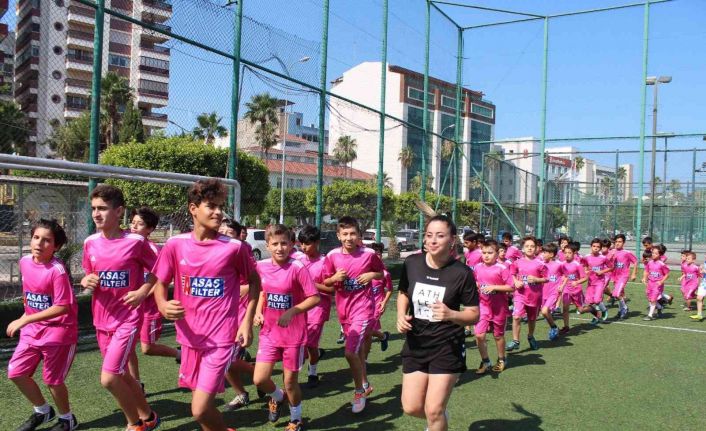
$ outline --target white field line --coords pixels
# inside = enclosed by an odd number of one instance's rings
[[[628,322],[618,321],[610,321],[609,325],[624,325],[641,327],[654,328],[658,328],[668,330],[688,332],[701,333],[706,334],[706,330],[686,328],[664,326],[644,324]],[[591,321],[592,319],[583,318],[575,317],[571,317],[570,320]]]

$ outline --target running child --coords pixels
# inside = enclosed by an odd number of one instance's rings
[[[536,241],[534,237],[528,236],[522,239],[524,257],[513,262],[510,267],[510,271],[514,278],[513,311],[512,332],[513,340],[506,345],[507,352],[519,349],[520,345],[521,320],[524,315],[527,319],[528,335],[528,342],[532,350],[537,350],[539,346],[534,336],[537,317],[542,304],[542,286],[547,280],[547,269],[545,264],[535,259]]]
[[[662,247],[656,246],[651,248],[651,259],[646,263],[642,281],[646,286],[646,295],[650,305],[648,315],[643,320],[649,321],[654,320],[654,313],[656,309],[659,317],[661,317],[663,306],[658,302],[662,297],[664,290],[664,283],[668,276],[670,271],[668,267],[661,259],[664,253]]]
[[[284,225],[276,224],[268,227],[265,232],[265,240],[271,257],[257,262],[257,268],[262,280],[262,290],[257,307],[255,324],[262,327],[259,334],[259,341],[253,381],[258,388],[270,396],[268,418],[273,423],[278,421],[283,403],[288,401],[290,408],[290,420],[286,430],[291,431],[300,431],[302,427],[302,393],[298,381],[298,374],[303,364],[307,334],[307,312],[319,303],[318,291],[305,266],[302,262],[291,257],[292,244],[290,230]],[[277,387],[271,378],[276,363],[282,361],[284,380],[284,390]]]
[[[480,375],[490,371],[503,372],[507,363],[505,357],[505,339],[504,335],[506,322],[508,314],[508,294],[514,291],[512,277],[507,266],[497,262],[498,243],[493,240],[487,240],[481,246],[483,262],[477,265],[474,274],[479,293],[480,317],[475,326],[476,339],[481,361],[476,373]],[[493,334],[497,350],[498,359],[494,367],[489,358],[486,335],[491,330]]]
[[[701,275],[701,271],[698,265],[695,263],[696,259],[696,254],[688,249],[685,254],[685,261],[682,265],[681,270],[682,268],[681,290],[685,302],[684,307],[684,311],[690,311],[693,300],[696,299],[696,293],[699,286]]]
[[[335,288],[336,307],[345,338],[345,357],[350,367],[355,387],[352,409],[353,413],[360,413],[365,407],[366,399],[374,389],[368,382],[365,366],[363,343],[370,329],[374,315],[374,302],[372,296],[372,280],[383,278],[384,264],[372,249],[359,247],[360,228],[357,220],[353,217],[345,216],[340,218],[337,227],[337,236],[342,245],[328,253],[324,263],[324,285]]]
[[[319,252],[320,236],[320,230],[314,226],[306,226],[299,231],[298,238],[304,256],[300,259],[308,271],[318,291],[320,300],[318,304],[307,312],[307,327],[306,348],[309,362],[307,384],[308,388],[315,388],[319,384],[318,363],[324,355],[325,351],[319,347],[324,325],[329,320],[334,288],[323,285],[323,265],[325,257]]]
[[[73,362],[77,340],[77,304],[70,280],[63,263],[53,256],[67,241],[65,232],[55,219],[48,220],[42,219],[32,225],[30,245],[31,253],[20,260],[19,265],[22,281],[24,305],[24,315],[9,324],[6,331],[7,337],[14,337],[20,331],[19,342],[8,364],[8,376],[32,405],[34,410],[30,417],[17,429],[21,431],[32,431],[41,425],[53,421],[56,417],[56,412],[46,401],[32,375],[43,360],[43,381],[48,387],[58,411],[60,419],[49,431],[70,431],[78,428],[78,421],[71,411],[67,387],[64,383]]]
[[[563,264],[555,259],[558,247],[555,243],[550,243],[542,247],[544,263],[547,269],[546,276],[547,280],[543,286],[541,312],[550,327],[548,337],[552,341],[558,339],[559,331],[551,312],[559,305],[562,292],[563,280]]]
[[[497,261],[505,265],[509,268],[509,265],[512,263],[507,261],[506,256],[507,247],[505,244],[501,243],[499,244],[498,245],[498,256]]]
[[[703,321],[703,309],[704,299],[706,296],[706,261],[700,266],[700,270],[701,280],[699,286],[697,290],[697,298],[696,302],[697,306],[697,314],[690,316],[691,319],[698,321]]]
[[[579,242],[571,242],[564,250],[566,260],[562,265],[562,272],[564,276],[564,280],[562,288],[562,301],[563,307],[562,312],[564,325],[560,331],[563,335],[570,331],[569,314],[569,308],[572,303],[580,314],[588,312],[594,315],[594,318],[598,316],[597,311],[590,306],[586,305],[583,290],[583,285],[588,279],[583,265],[578,256],[579,246]]]
[[[607,258],[609,263],[607,264],[613,268],[613,260],[614,254],[613,243],[609,238],[605,238],[601,240],[601,254]],[[609,272],[604,275],[605,283],[604,289],[603,293],[611,299],[611,304],[612,306],[615,299],[612,297],[612,293],[609,286],[612,279],[612,272]]]
[[[628,280],[635,282],[637,273],[637,258],[634,253],[624,249],[626,238],[622,233],[615,236],[614,244],[615,248],[612,256],[613,266],[612,278],[613,284],[612,297],[619,301],[619,310],[617,318],[621,320],[627,318],[629,310],[625,300],[625,290]],[[630,271],[631,265],[633,269]]]
[[[142,303],[142,309],[143,317],[139,333],[142,354],[150,356],[158,356],[171,357],[179,361],[179,351],[169,346],[157,343],[163,330],[162,317],[156,304],[152,290]],[[156,244],[148,239],[160,220],[158,214],[150,208],[142,207],[132,211],[130,229],[131,233],[143,236],[155,254],[158,255],[159,250]],[[144,383],[141,382],[138,363],[136,355],[130,354],[129,369],[131,374],[140,384],[144,392]],[[152,268],[144,268],[144,275],[146,280]]]
[[[504,232],[502,236],[502,240],[503,244],[507,247],[505,258],[510,264],[522,258],[523,254],[518,248],[513,245],[513,235],[509,232]]]
[[[561,262],[565,262],[564,250],[568,245],[571,241],[571,238],[563,234],[559,236],[559,245],[557,254],[556,259]]]
[[[381,351],[386,351],[388,347],[390,333],[382,330],[380,319],[386,310],[386,307],[392,294],[393,287],[390,273],[384,267],[382,280],[372,280],[372,291],[375,304],[375,309],[370,337],[366,341],[366,361],[369,354],[373,337],[380,341],[381,345]],[[375,252],[378,257],[382,260],[382,255],[384,248],[383,243],[373,243],[371,247]]]
[[[247,248],[240,241],[218,233],[222,220],[227,191],[222,182],[213,179],[195,181],[187,193],[188,210],[192,217],[194,228],[192,232],[173,236],[165,244],[154,267],[154,273],[158,279],[154,292],[156,302],[163,316],[175,322],[177,341],[182,347],[181,361],[179,373],[179,386],[192,390],[191,413],[202,429],[210,431],[224,431],[228,430],[214,402],[216,394],[224,392],[225,373],[228,369],[237,343],[242,348],[249,346],[252,340],[252,330],[253,318],[260,287],[260,279],[253,267]],[[241,278],[247,278],[249,286],[249,303],[242,323],[238,325],[240,286]],[[168,300],[168,286],[174,280],[174,299]]]
[[[94,189],[90,196],[93,222],[99,232],[88,237],[84,240],[82,266],[86,274],[81,283],[86,290],[92,293],[92,314],[99,348],[103,357],[101,376],[101,385],[113,395],[127,420],[127,431],[153,430],[159,426],[161,420],[148,404],[140,385],[126,369],[129,356],[134,353],[142,319],[141,303],[151,292],[155,277],[150,273],[145,281],[144,268],[152,268],[157,256],[144,236],[121,230],[120,223],[123,216],[125,203],[122,191],[118,187],[102,184]]]
[[[607,256],[601,253],[602,245],[602,241],[598,238],[594,238],[591,242],[591,253],[583,257],[583,263],[586,267],[588,274],[588,285],[586,291],[586,302],[591,306],[599,310],[598,316],[590,323],[594,325],[601,321],[605,322],[608,317],[607,309],[603,301],[603,296],[606,284],[605,275],[612,271],[611,263]]]
[[[476,264],[480,263],[482,259],[481,255],[480,244],[484,238],[482,236],[471,231],[469,231],[464,234],[463,239],[464,247],[467,249],[465,253],[465,262],[467,266],[473,270]]]

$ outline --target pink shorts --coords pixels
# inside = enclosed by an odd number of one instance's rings
[[[506,322],[506,315],[504,314],[500,316],[485,315],[480,317],[479,321],[475,324],[474,331],[476,335],[484,334],[488,333],[492,329],[494,337],[500,337],[504,335]]]
[[[322,335],[324,324],[322,323],[313,323],[311,324],[307,324],[307,334],[306,347],[313,348],[315,349],[319,347],[320,339]]]
[[[162,321],[162,317],[161,316],[154,318],[144,318],[140,330],[140,342],[143,344],[154,344],[160,339],[163,327]]]
[[[272,343],[266,338],[261,337],[259,340],[258,350],[257,351],[256,362],[271,363],[276,363],[282,360],[283,368],[295,372],[300,371],[304,363],[305,351],[305,346],[303,345],[291,347],[285,347],[277,346]]]
[[[559,295],[558,291],[555,291],[550,294],[545,296],[543,296],[543,299],[541,307],[543,308],[547,308],[551,311],[557,304],[559,300]]]
[[[695,299],[696,297],[696,292],[698,288],[698,285],[691,287],[687,287],[683,286],[681,287],[681,291],[683,295],[685,301]]]
[[[588,284],[586,291],[585,300],[590,304],[599,304],[603,299],[603,295],[605,284],[602,280],[600,283],[592,284]]]
[[[513,302],[513,317],[517,318],[526,316],[528,320],[532,321],[536,321],[538,315],[539,309],[541,304],[534,304],[533,306],[525,303],[525,297],[522,295],[515,295]]]
[[[649,302],[655,302],[659,300],[664,290],[664,286],[648,286],[646,289],[646,295]]]
[[[234,346],[209,348],[205,349],[197,349],[182,344],[181,355],[181,363],[179,371],[179,386],[193,390],[199,390],[209,394],[222,393],[225,389],[225,374],[230,366],[233,356]]]
[[[614,285],[612,293],[612,297],[617,298],[621,298],[624,294],[624,290],[627,284],[628,279],[617,279],[619,280],[614,280]]]
[[[75,354],[76,344],[64,345],[36,346],[20,341],[17,346],[8,364],[8,376],[10,379],[22,376],[32,376],[41,360],[43,360],[43,364],[42,377],[45,384],[51,386],[55,386],[63,384],[71,367]]]
[[[371,320],[359,320],[350,322],[342,324],[343,330],[345,337],[345,352],[350,353],[358,353],[360,350],[367,335],[372,331],[372,324],[375,323]]]
[[[562,300],[564,305],[567,306],[570,304],[574,304],[577,307],[585,307],[585,298],[583,293],[584,292],[580,291],[575,293],[565,292],[563,294]]]
[[[124,374],[126,365],[128,361],[130,354],[134,352],[135,346],[137,342],[138,328],[133,326],[128,326],[124,327],[119,327],[116,331],[110,332],[96,329],[96,336],[103,360],[102,371],[112,374],[120,375]]]

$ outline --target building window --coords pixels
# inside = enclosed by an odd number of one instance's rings
[[[441,105],[447,108],[454,109],[456,109],[456,99],[442,95],[441,98]]]
[[[142,56],[140,58],[140,65],[158,69],[169,69],[169,61]]]
[[[83,97],[76,96],[70,95],[66,95],[66,103],[68,107],[73,109],[84,110],[88,108],[88,99]]]
[[[408,98],[413,100],[417,100],[418,101],[423,102],[423,90],[418,89],[413,87],[408,87]],[[430,104],[433,104],[435,99],[435,95],[433,92],[429,92],[429,100],[428,100]]]
[[[166,83],[143,79],[139,79],[139,89],[144,91],[148,93],[158,94],[162,94],[166,95],[168,92],[168,83]]]
[[[296,187],[299,188],[303,188],[303,179],[296,179]]]
[[[111,29],[109,37],[110,42],[118,43],[124,45],[131,45],[131,34]]]
[[[287,188],[294,188],[294,179],[292,178],[287,178]]]
[[[488,118],[494,118],[494,113],[493,109],[483,106],[475,104],[471,104],[471,112],[478,115]]]
[[[69,48],[68,51],[67,56],[71,59],[79,60],[80,61],[91,61],[93,60],[93,56],[91,52],[77,49]]]
[[[128,68],[130,67],[130,59],[129,57],[113,54],[109,54],[109,63],[110,65],[119,67]]]
[[[296,118],[295,124],[298,126],[301,126],[301,120],[300,118]]]

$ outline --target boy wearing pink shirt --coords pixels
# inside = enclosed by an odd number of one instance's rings
[[[370,334],[366,341],[365,352],[365,356],[366,362],[370,351],[373,336],[381,342],[381,351],[387,351],[390,335],[388,331],[382,331],[380,320],[385,311],[393,290],[392,279],[390,274],[386,267],[383,269],[383,280],[372,280],[372,290],[375,308],[372,327]],[[382,260],[382,255],[385,246],[381,243],[374,243],[370,246],[375,252],[378,257]]]
[[[527,236],[522,241],[524,257],[513,262],[510,267],[510,271],[514,278],[513,313],[512,333],[513,337],[512,341],[507,344],[506,351],[511,351],[519,349],[520,345],[521,320],[523,316],[527,316],[528,328],[528,342],[532,350],[537,350],[539,346],[534,336],[537,316],[542,304],[542,293],[543,285],[547,280],[547,271],[546,264],[535,259],[536,243],[535,237]]]
[[[319,303],[318,291],[305,266],[302,262],[291,257],[292,244],[289,229],[283,225],[276,224],[268,227],[265,232],[265,238],[271,257],[258,262],[257,269],[262,281],[262,290],[257,307],[255,324],[262,327],[259,336],[259,343],[253,381],[257,388],[270,395],[268,420],[274,423],[279,419],[282,404],[286,401],[290,406],[290,419],[287,431],[298,431],[302,429],[302,395],[298,380],[298,373],[303,365],[307,335],[307,312]],[[282,361],[285,390],[278,388],[271,378],[275,363]]]
[[[591,242],[591,253],[583,258],[583,263],[587,270],[589,277],[588,286],[586,290],[586,300],[588,304],[599,309],[599,315],[591,323],[595,325],[600,321],[605,322],[608,316],[607,308],[603,302],[603,296],[606,285],[606,274],[612,271],[611,263],[607,256],[601,253],[602,241],[595,237]]]
[[[340,218],[337,227],[337,236],[342,245],[328,253],[324,263],[324,285],[335,288],[335,297],[337,312],[345,337],[345,356],[350,366],[355,388],[354,398],[352,404],[352,413],[360,413],[365,407],[366,399],[374,388],[369,384],[367,377],[363,344],[370,330],[374,316],[374,302],[371,281],[375,279],[379,280],[383,278],[384,264],[372,249],[359,247],[360,228],[356,218],[345,216]]]
[[[474,274],[480,295],[480,317],[475,326],[476,339],[481,359],[481,363],[475,374],[485,374],[491,369],[496,372],[503,372],[506,366],[505,349],[505,339],[504,335],[508,309],[508,294],[513,292],[513,280],[509,270],[505,265],[497,262],[498,243],[493,240],[489,240],[481,245],[483,263],[477,265]],[[498,358],[496,365],[492,366],[488,353],[486,338],[486,333],[492,330],[495,341]]]
[[[685,260],[681,268],[682,272],[681,283],[681,291],[683,295],[685,303],[684,307],[684,311],[690,311],[692,302],[696,297],[696,292],[699,285],[701,274],[699,266],[695,263],[696,259],[696,254],[689,250],[685,254]]]
[[[182,347],[179,375],[179,386],[192,390],[191,413],[205,431],[228,431],[220,413],[214,403],[215,394],[224,392],[224,375],[231,362],[236,343],[244,349],[252,342],[252,324],[260,283],[257,272],[253,270],[248,250],[241,241],[217,233],[222,221],[227,190],[219,180],[210,179],[195,182],[187,192],[188,210],[192,217],[194,228],[192,232],[171,237],[163,247],[153,271],[158,280],[153,293],[162,316],[175,321],[177,341]],[[238,325],[240,286],[243,277],[249,281],[249,304],[242,323]],[[168,284],[174,280],[174,298],[168,301]]]
[[[558,247],[554,243],[550,243],[542,247],[544,263],[547,269],[546,275],[547,279],[543,286],[541,312],[550,327],[548,337],[551,341],[558,339],[559,331],[553,318],[552,312],[556,307],[559,301],[562,290],[563,278],[562,262],[555,260]]]
[[[523,258],[523,252],[519,249],[513,245],[513,235],[509,232],[504,232],[502,236],[502,241],[507,248],[505,256],[506,262],[512,263],[519,259]]]
[[[656,308],[660,317],[663,306],[657,302],[662,298],[664,288],[664,283],[668,276],[670,271],[667,265],[661,260],[663,247],[658,246],[651,247],[651,259],[646,263],[642,281],[646,286],[646,295],[650,304],[648,314],[643,320],[649,321],[654,320],[653,316]]]
[[[558,251],[556,257],[557,260],[564,263],[565,259],[564,250],[568,245],[571,241],[571,239],[567,236],[563,234],[559,236],[559,244]]]
[[[473,269],[476,264],[480,263],[482,259],[480,247],[480,243],[484,238],[478,238],[482,236],[471,231],[469,231],[464,234],[463,239],[465,249],[466,247],[466,252],[464,253],[465,261],[466,265]]]
[[[560,332],[564,334],[568,333],[570,329],[569,316],[569,309],[572,302],[579,313],[584,313],[589,312],[596,317],[598,313],[591,307],[586,305],[583,290],[583,283],[587,281],[587,276],[580,257],[578,257],[579,245],[577,242],[572,242],[564,249],[565,257],[565,261],[562,265],[562,271],[564,278],[562,290],[562,300],[563,308],[562,310],[564,325]]]
[[[320,236],[320,230],[314,226],[306,226],[298,233],[298,239],[304,256],[299,260],[305,265],[318,291],[320,299],[319,303],[307,312],[307,339],[306,344],[309,361],[308,370],[308,379],[307,384],[309,388],[315,388],[318,384],[319,380],[317,367],[319,360],[324,356],[324,350],[318,347],[325,323],[329,320],[333,293],[334,289],[323,284],[323,265],[325,257],[319,252]]]
[[[628,308],[625,299],[625,288],[628,281],[635,281],[637,272],[637,257],[631,252],[624,249],[625,239],[625,235],[619,233],[615,238],[615,248],[612,256],[613,266],[612,278],[613,284],[612,297],[619,300],[619,308],[618,319],[626,319],[628,312]],[[633,268],[631,273],[630,269],[631,265]]]
[[[103,184],[96,187],[90,195],[93,220],[99,232],[86,238],[84,242],[82,266],[86,274],[81,283],[86,290],[92,292],[92,311],[97,340],[103,359],[100,383],[113,395],[128,421],[127,431],[153,430],[160,425],[160,419],[147,403],[142,388],[130,373],[125,373],[129,356],[133,355],[142,319],[141,304],[151,291],[155,278],[151,273],[145,280],[144,268],[152,268],[157,256],[143,236],[123,231],[120,226],[125,204],[123,193],[119,188]]]
[[[66,233],[56,220],[42,219],[32,225],[30,245],[31,254],[24,256],[19,262],[24,298],[24,315],[9,324],[6,331],[8,337],[14,337],[20,330],[20,340],[8,364],[8,376],[33,406],[35,412],[17,429],[30,431],[57,418],[55,411],[46,401],[32,376],[41,360],[43,364],[43,381],[48,386],[59,413],[59,420],[49,431],[70,431],[78,428],[78,421],[71,411],[67,389],[64,382],[73,362],[77,340],[77,305],[70,280],[63,264],[53,256],[67,241]]]

